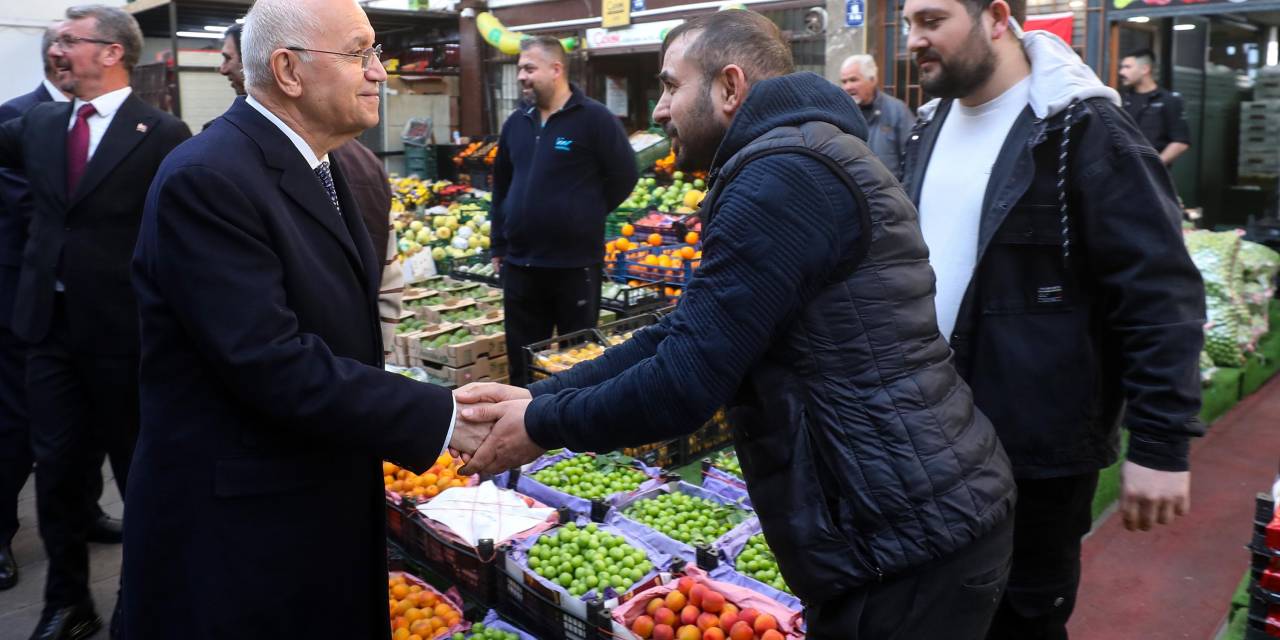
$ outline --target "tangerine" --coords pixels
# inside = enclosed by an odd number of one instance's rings
[[[685,239],[685,243],[691,245],[697,243],[699,239],[699,233],[691,231],[686,234]]]
[[[635,231],[634,226],[628,223],[622,225],[620,229],[621,234],[625,237],[629,237],[633,235]]]
[[[660,234],[656,233],[653,233],[648,236],[647,242],[652,246],[660,246],[662,243],[662,238]]]
[[[682,247],[679,251],[680,256],[686,260],[695,258],[695,249],[690,246],[685,246],[687,247]]]

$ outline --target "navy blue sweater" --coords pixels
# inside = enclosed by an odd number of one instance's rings
[[[565,106],[542,122],[536,105],[522,104],[508,117],[501,131],[498,154],[495,159],[491,230],[491,254],[517,266],[577,268],[598,264],[603,260],[605,216],[627,198],[638,177],[634,153],[619,121],[604,105],[583,95],[578,86],[571,86],[572,94]]]
[[[856,201],[839,177],[818,160],[796,154],[771,155],[748,163],[722,192],[704,237],[703,262],[687,288],[679,307],[659,324],[636,333],[632,340],[566,372],[530,386],[534,397],[524,418],[531,438],[545,448],[567,447],[581,451],[604,451],[671,438],[697,430],[719,407],[729,402],[750,369],[845,256],[855,251],[859,220]],[[865,140],[866,126],[854,103],[842,92],[814,74],[794,74],[754,85],[717,152],[717,166],[753,140],[772,129],[817,120],[828,121]]]

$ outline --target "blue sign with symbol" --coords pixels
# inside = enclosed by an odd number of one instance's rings
[[[864,23],[865,19],[864,0],[846,0],[845,9],[845,23],[847,27],[861,27]]]
[[[645,11],[645,0],[631,0],[631,11],[636,12]]]

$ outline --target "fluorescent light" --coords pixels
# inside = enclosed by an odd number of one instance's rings
[[[221,26],[207,25],[202,28],[208,31],[214,32],[223,33],[228,30],[229,26]]]
[[[222,39],[223,39],[224,35],[220,33],[215,33],[200,31],[180,31],[176,32],[177,37],[190,38]]]
[[[1141,23],[1146,23],[1150,21],[1150,18],[1146,16],[1135,16],[1127,19],[1128,22]]]
[[[1173,31],[1189,31],[1194,30],[1198,27],[1194,24],[1177,24],[1173,26]]]
[[[1085,7],[1085,3],[1084,0],[1071,0],[1069,3],[1069,7],[1072,9],[1081,9]]]

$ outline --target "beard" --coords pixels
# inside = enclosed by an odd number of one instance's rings
[[[552,88],[548,87],[542,87],[535,83],[531,82],[521,86],[522,96],[528,103],[535,105],[541,108],[545,108],[549,105],[554,92]]]
[[[727,131],[727,127],[719,123],[713,116],[713,108],[709,88],[701,94],[688,117],[685,126],[677,127],[672,119],[664,128],[667,134],[673,141],[673,149],[676,155],[676,168],[687,172],[708,170]]]
[[[994,49],[987,40],[980,24],[976,22],[959,54],[949,61],[944,60],[934,49],[926,49],[915,54],[917,65],[927,62],[935,62],[938,69],[930,76],[921,78],[921,86],[930,95],[946,99],[958,99],[970,95],[984,84],[995,71],[996,59]]]

